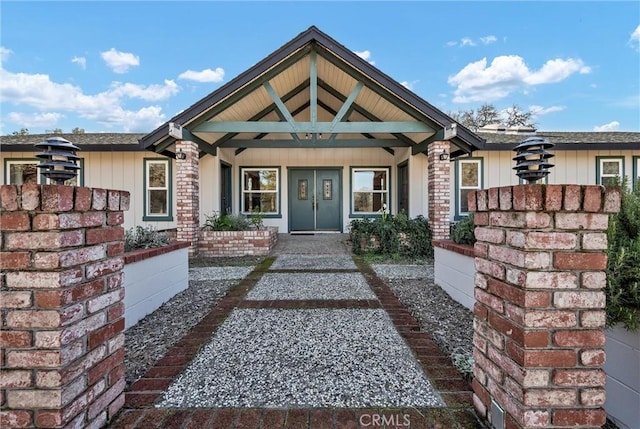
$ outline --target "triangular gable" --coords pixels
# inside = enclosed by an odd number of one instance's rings
[[[448,139],[459,148],[458,153],[470,152],[483,146],[483,140],[453,120],[445,114],[318,29],[312,26],[260,62],[196,103],[141,139],[142,144],[145,148],[166,154],[175,140],[169,136],[169,123],[182,125],[185,139],[196,141],[203,152],[215,154],[216,147],[234,147],[240,150],[250,147],[377,147],[411,146],[414,154],[426,151],[426,147],[431,141]]]

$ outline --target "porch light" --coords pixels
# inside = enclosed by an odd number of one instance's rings
[[[35,147],[44,151],[35,155],[38,158],[44,159],[37,166],[42,172],[44,176],[59,185],[63,185],[65,181],[75,177],[79,168],[77,162],[80,158],[76,154],[80,149],[67,140],[61,137],[51,137],[40,143],[35,144]]]
[[[512,159],[516,162],[516,166],[512,168],[516,171],[517,176],[529,183],[533,183],[545,177],[550,173],[549,169],[555,165],[550,163],[546,160],[555,156],[546,150],[555,145],[540,137],[530,137],[512,149],[518,154]]]
[[[439,159],[442,161],[445,161],[449,159],[449,154],[445,151],[447,150],[443,150],[443,152],[439,155]]]
[[[186,153],[183,152],[181,148],[177,151],[176,155],[176,159],[183,160],[187,159],[186,158]]]

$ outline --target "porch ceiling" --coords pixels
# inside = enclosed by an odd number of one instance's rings
[[[278,58],[261,67],[261,62],[248,71],[249,75],[242,82],[235,79],[172,120],[183,126],[183,138],[196,140],[203,154],[212,153],[219,147],[232,147],[240,149],[255,147],[379,147],[389,149],[394,147],[411,146],[414,154],[426,151],[426,146],[431,140],[447,138],[462,151],[468,152],[477,149],[482,140],[465,129],[462,133],[445,133],[444,129],[455,122],[402,87],[406,91],[425,104],[427,109],[398,94],[398,88],[390,88],[389,82],[397,86],[401,86],[349,51],[346,56],[344,48],[313,27],[300,35],[303,39],[283,53],[288,44],[263,61]],[[160,132],[166,125],[142,138],[144,146],[157,152],[172,151],[174,140]]]

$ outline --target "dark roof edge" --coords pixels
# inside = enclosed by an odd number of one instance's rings
[[[549,149],[552,151],[557,150],[640,150],[640,142],[605,142],[587,143],[582,142],[578,143],[556,143],[553,148]],[[512,150],[518,143],[514,143],[513,145],[506,143],[485,143],[485,147],[480,150],[493,151],[499,151]]]

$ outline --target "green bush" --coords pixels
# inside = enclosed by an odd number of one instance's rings
[[[460,244],[473,245],[476,241],[474,233],[475,226],[474,223],[473,216],[474,215],[470,214],[452,226],[451,231],[451,238],[455,243]]]
[[[211,231],[245,231],[254,228],[259,229],[263,229],[263,221],[264,215],[258,212],[255,212],[248,216],[241,214],[225,214],[221,215],[215,211],[213,214],[205,216],[206,220],[201,229]]]
[[[433,257],[433,248],[431,242],[431,233],[427,219],[420,215],[413,219],[409,219],[406,213],[402,212],[394,216],[388,215],[378,218],[365,218],[352,220],[350,224],[350,237],[353,252],[357,254],[371,253],[394,258],[403,257]]]
[[[611,326],[620,323],[628,330],[637,331],[640,326],[640,182],[633,191],[628,190],[627,181],[623,180],[619,184],[622,190],[621,209],[618,214],[611,216],[608,231],[608,253],[606,294],[607,298],[607,324]]]
[[[136,227],[128,229],[125,233],[125,252],[126,252],[138,249],[144,249],[162,247],[170,244],[170,237],[166,233],[158,231],[151,227],[136,226]]]

